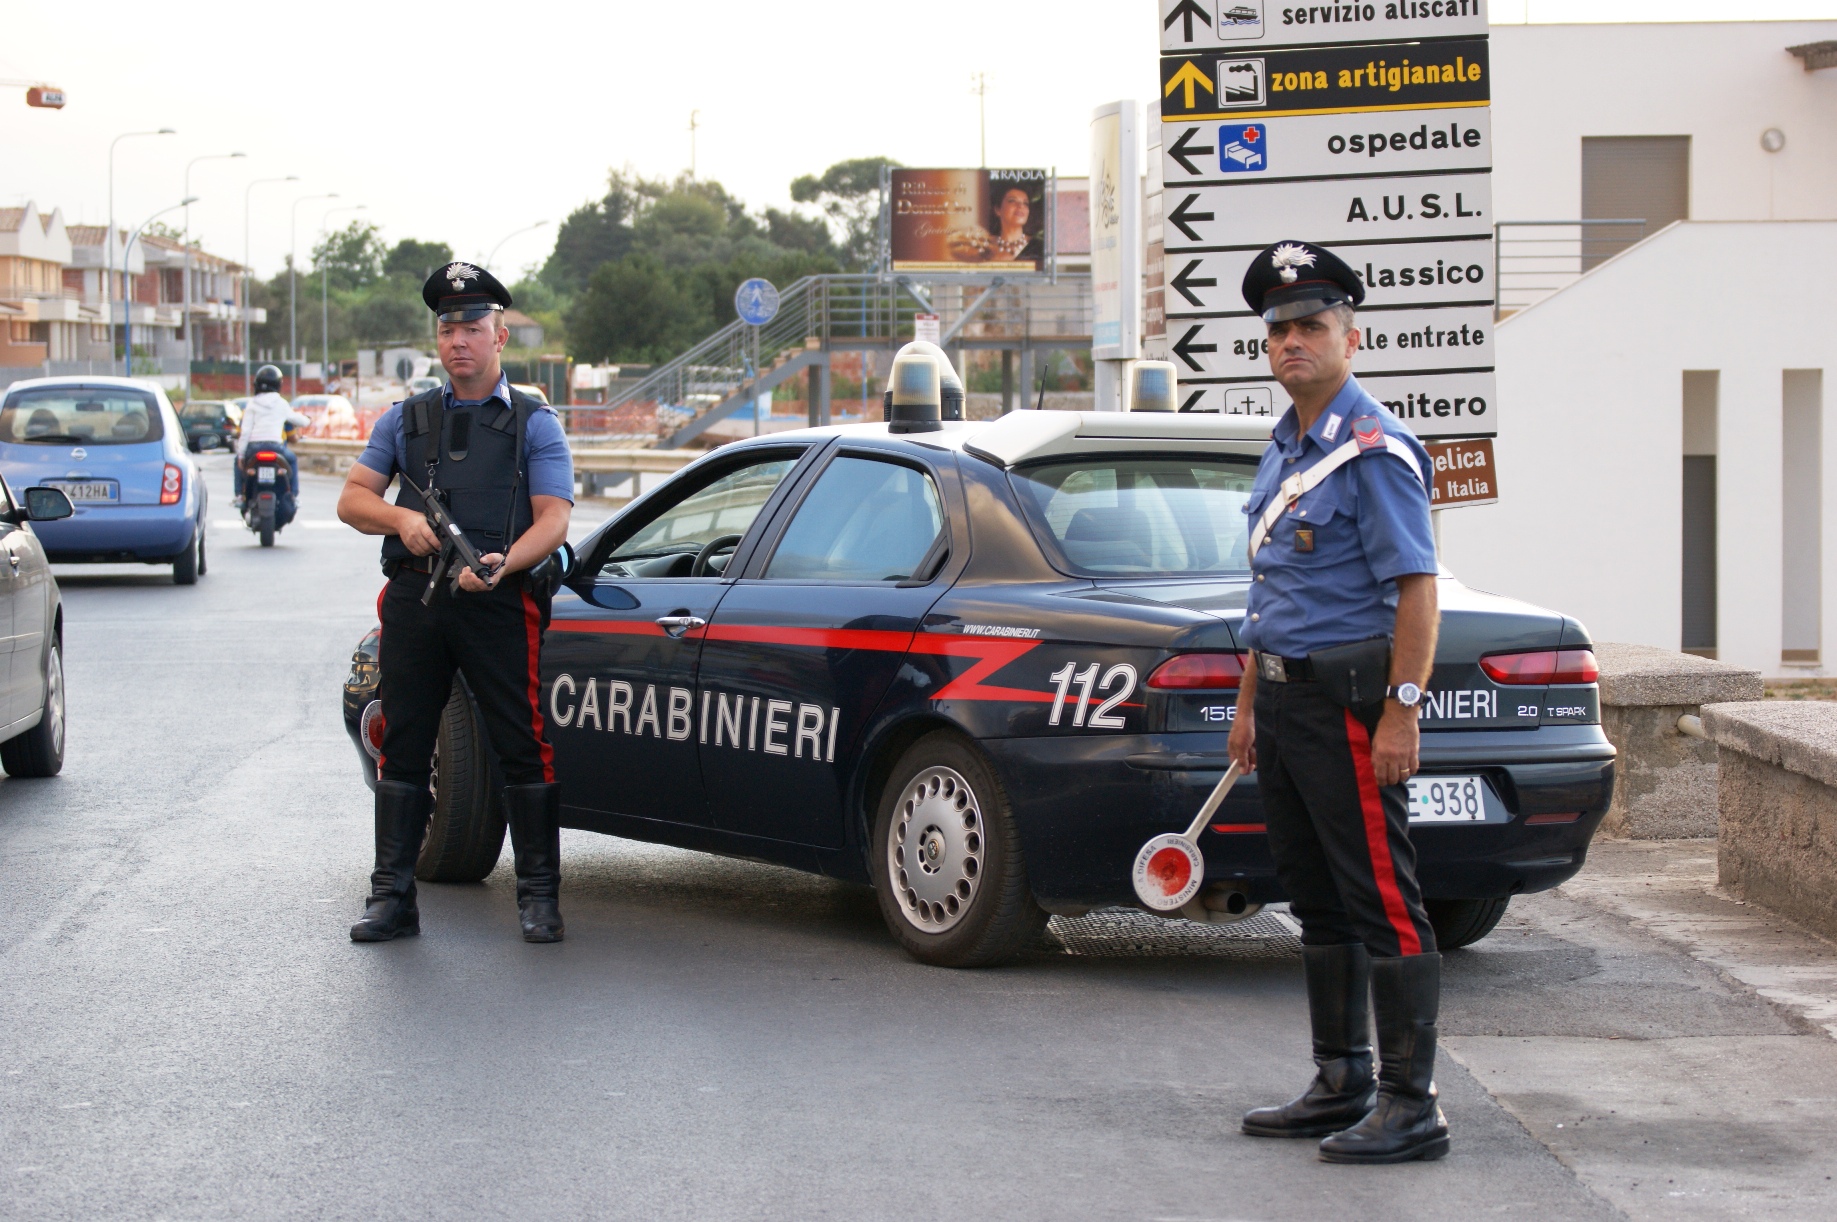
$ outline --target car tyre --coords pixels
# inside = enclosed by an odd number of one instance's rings
[[[60,772],[64,761],[66,726],[65,695],[60,643],[54,642],[48,652],[45,671],[45,695],[44,712],[38,725],[0,745],[0,765],[9,776],[20,778],[40,778],[53,776]]]
[[[201,520],[197,529],[197,572],[200,577],[207,573],[207,561],[206,528]]]
[[[871,869],[878,899],[887,926],[904,949],[919,961],[938,966],[980,968],[1009,960],[1038,943],[1048,918],[1032,897],[1016,825],[1004,792],[984,757],[954,732],[938,731],[921,738],[899,758],[881,795],[873,830]]]
[[[194,536],[185,549],[173,562],[173,577],[175,585],[194,585],[203,569],[202,555],[203,549],[203,531],[201,527],[194,529]]]
[[[1509,897],[1493,897],[1480,899],[1456,899],[1424,900],[1424,908],[1435,934],[1438,950],[1447,951],[1468,946],[1486,937],[1502,919],[1509,903]]]
[[[416,878],[430,882],[469,883],[482,881],[496,868],[506,833],[506,814],[493,779],[489,753],[478,712],[464,686],[456,679],[438,731],[431,784],[434,795],[433,813],[416,868]]]

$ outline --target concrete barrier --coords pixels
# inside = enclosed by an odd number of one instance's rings
[[[702,450],[619,449],[584,447],[573,452],[576,480],[584,494],[610,496],[617,500],[628,500],[640,474],[671,474],[704,455]],[[292,447],[304,470],[321,474],[344,475],[367,444],[362,440],[304,439],[295,442]]]
[[[1696,722],[1703,704],[1760,700],[1764,690],[1760,672],[1650,646],[1603,642],[1594,647],[1599,664],[1603,728],[1619,752],[1613,803],[1600,831],[1607,836],[1643,839],[1717,836],[1718,766],[1716,745],[1702,736]]]
[[[1837,703],[1812,700],[1711,705],[1702,711],[1703,725],[1720,750],[1718,872],[1720,884],[1741,898],[1782,913],[1828,937],[1837,938]]]

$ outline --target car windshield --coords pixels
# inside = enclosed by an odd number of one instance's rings
[[[799,455],[777,456],[741,467],[716,479],[658,514],[613,549],[602,565],[600,575],[612,578],[685,576],[695,555],[718,539],[734,539],[745,534],[777,485],[797,463]],[[723,556],[715,571],[723,571],[728,557]]]
[[[47,386],[13,391],[0,409],[0,443],[26,444],[118,445],[157,441],[164,435],[157,402],[152,394],[130,387]]]
[[[1011,477],[1037,536],[1061,569],[1075,575],[1093,577],[1241,574],[1247,571],[1247,521],[1243,509],[1256,475],[1255,459],[1222,457],[1101,457],[1043,464],[1015,471]]]
[[[181,419],[190,422],[215,422],[225,415],[225,406],[220,402],[200,402],[187,405],[181,413]]]

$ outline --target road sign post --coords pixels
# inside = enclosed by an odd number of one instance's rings
[[[1364,278],[1367,295],[1359,314],[1363,338],[1352,367],[1364,386],[1425,438],[1490,437],[1498,430],[1492,334],[1497,292],[1491,192],[1490,68],[1484,0],[1292,8],[1266,0],[1161,0],[1161,285],[1168,353],[1180,372],[1182,409],[1275,415],[1288,399],[1269,373],[1264,324],[1245,307],[1238,287],[1254,254],[1279,239],[1304,239],[1332,249]]]

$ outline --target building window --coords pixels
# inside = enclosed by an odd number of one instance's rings
[[[1582,138],[1582,219],[1644,219],[1643,236],[1650,236],[1674,221],[1688,219],[1690,191],[1690,136],[1620,136]],[[1583,271],[1597,265],[1637,240],[1642,232],[1629,226],[1583,226]]]
[[[1781,469],[1782,521],[1782,664],[1816,664],[1820,658],[1822,565],[1821,560],[1822,469],[1821,456],[1822,370],[1784,370],[1782,377],[1782,465]]]
[[[1682,400],[1681,614],[1683,652],[1715,658],[1717,647],[1717,446],[1719,375],[1718,371],[1684,371]]]

